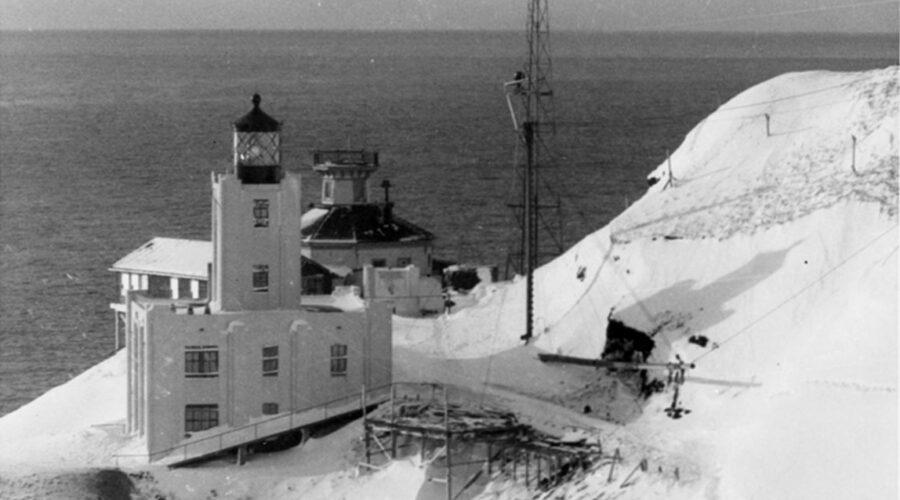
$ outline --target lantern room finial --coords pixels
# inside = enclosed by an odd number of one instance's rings
[[[257,93],[255,93],[252,97],[252,102],[254,106],[254,110],[258,110],[261,102],[261,96]]]

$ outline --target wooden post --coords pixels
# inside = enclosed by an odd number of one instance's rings
[[[492,462],[492,445],[490,441],[487,444],[487,472],[488,478],[490,478],[492,471],[491,460]]]
[[[671,155],[668,149],[666,150],[667,162],[669,178],[669,182],[674,182],[674,179],[672,170]]]
[[[617,461],[621,458],[621,456],[618,448],[616,448],[615,452],[612,458],[612,460],[610,466],[610,471],[608,477],[608,483],[612,481],[614,469]]]
[[[541,479],[541,456],[539,453],[537,456],[537,465],[536,484],[539,488],[540,487]]]
[[[770,129],[770,115],[766,113],[765,115],[766,123],[766,136],[769,137],[771,136]]]
[[[449,413],[448,398],[447,394],[448,388],[444,386],[445,433],[446,449],[447,476],[446,481],[447,500],[452,500],[452,463],[451,440],[451,435],[449,423]]]
[[[420,451],[420,462],[424,463],[427,443],[427,432],[423,432],[422,435],[422,441]]]
[[[371,464],[370,457],[370,447],[369,426],[367,418],[366,397],[366,389],[365,384],[362,385],[361,400],[363,416],[364,436],[364,443],[366,462],[367,465]]]
[[[525,481],[526,489],[530,488],[529,487],[530,479],[530,463],[531,453],[532,452],[528,451],[525,456],[526,461],[525,459],[526,464],[525,469]]]
[[[517,472],[517,458],[516,454],[515,449],[514,449],[512,461],[512,477],[514,482],[516,480]]]
[[[855,155],[857,139],[855,135],[851,135],[852,141],[852,156],[851,169],[853,173],[858,175],[858,173],[855,168],[855,161],[856,153]]]
[[[395,418],[395,407],[396,385],[392,384],[391,387],[391,425],[391,458],[394,459],[396,458],[396,441]]]
[[[643,458],[635,467],[626,477],[621,484],[619,488],[624,488],[631,485],[629,482],[639,469],[645,472],[648,470],[648,463],[646,458]]]

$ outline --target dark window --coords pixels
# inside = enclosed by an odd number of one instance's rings
[[[263,415],[271,415],[279,413],[279,407],[278,403],[262,403],[262,411]]]
[[[178,292],[179,298],[194,298],[191,290],[191,279],[178,278]]]
[[[254,222],[254,227],[269,227],[269,200],[263,199],[255,199],[254,202],[253,212]]]
[[[332,344],[330,347],[331,360],[330,365],[331,376],[347,376],[347,345],[343,344]]]
[[[278,346],[262,347],[262,368],[263,376],[270,377],[278,375]]]
[[[150,275],[148,278],[148,294],[150,297],[161,298],[172,298],[171,279],[167,276],[162,276]]]
[[[269,283],[268,265],[254,265],[253,268],[252,282],[253,290],[257,292],[267,292]]]
[[[386,259],[372,259],[372,266],[378,268],[382,267],[386,267],[387,263]]]
[[[187,378],[200,378],[217,377],[219,370],[219,355],[217,346],[187,346],[185,352],[185,373]]]
[[[194,404],[185,406],[185,432],[196,432],[205,430],[219,425],[218,405],[214,404]]]
[[[198,299],[208,298],[208,281],[204,280],[200,280],[198,284]]]

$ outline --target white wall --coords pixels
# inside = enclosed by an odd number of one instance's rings
[[[131,304],[135,312],[129,325],[129,372],[135,381],[129,383],[129,429],[134,432],[146,431],[148,451],[152,453],[172,447],[181,441],[185,434],[185,406],[189,404],[218,404],[220,425],[240,426],[261,415],[263,403],[278,403],[280,411],[297,410],[316,406],[343,397],[359,394],[362,386],[375,387],[391,383],[392,377],[391,315],[385,306],[373,303],[367,310],[348,312],[267,311],[189,315],[181,311],[173,312],[166,306],[150,307],[143,318],[143,307]],[[219,374],[213,378],[185,378],[185,345],[215,346],[219,354]],[[348,367],[346,376],[332,376],[330,370],[330,346],[335,343],[348,345]],[[279,346],[279,373],[277,377],[262,377],[262,347]]]

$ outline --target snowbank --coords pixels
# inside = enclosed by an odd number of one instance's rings
[[[123,435],[126,412],[126,364],[125,349],[60,386],[52,389],[35,400],[0,419],[0,469],[44,467],[82,467],[107,465],[114,462],[112,455],[127,450],[131,440]]]

